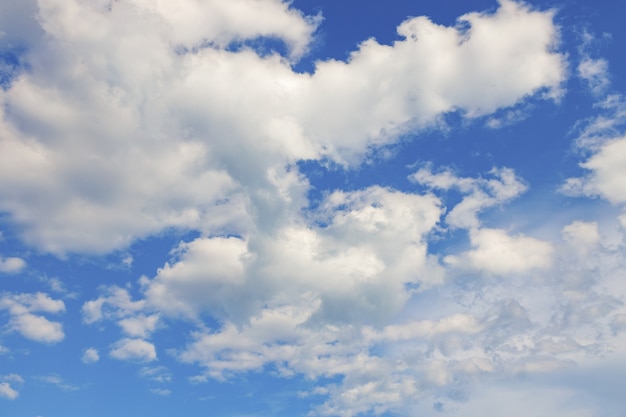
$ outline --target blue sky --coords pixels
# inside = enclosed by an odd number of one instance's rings
[[[419,1],[235,0],[229,1],[87,0],[6,1],[0,8],[0,414],[13,417],[135,416],[241,417],[292,416],[541,416],[610,417],[623,415],[622,388],[626,382],[626,78],[624,6],[614,1]]]

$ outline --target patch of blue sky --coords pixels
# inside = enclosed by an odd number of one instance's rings
[[[11,84],[20,73],[28,68],[22,59],[22,56],[25,52],[25,48],[21,47],[0,49],[0,87],[5,90],[9,88]]]

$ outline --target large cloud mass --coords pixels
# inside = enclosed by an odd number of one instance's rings
[[[0,95],[3,110],[0,119],[0,209],[10,214],[27,242],[52,253],[81,252],[100,253],[123,247],[136,239],[173,227],[215,233],[247,234],[266,221],[265,212],[289,217],[302,206],[306,180],[283,168],[301,159],[329,159],[342,163],[357,163],[370,147],[394,142],[401,133],[431,125],[445,112],[459,110],[470,118],[515,104],[532,94],[557,95],[564,76],[564,57],[554,51],[559,36],[550,12],[538,12],[508,0],[493,14],[471,14],[461,17],[468,29],[439,26],[422,17],[407,20],[397,28],[401,39],[388,46],[371,39],[361,44],[346,62],[333,60],[318,62],[312,74],[293,72],[288,59],[276,54],[261,56],[248,47],[232,50],[232,44],[269,36],[283,41],[291,57],[303,54],[320,19],[305,16],[277,0],[222,2],[180,2],[173,6],[161,1],[91,2],[76,0],[37,3],[35,23],[27,18],[31,8],[6,5],[17,18],[39,25],[40,37],[23,39],[19,28],[7,24],[5,37],[28,45],[21,58],[23,70]],[[213,19],[220,24],[199,24]]]
[[[399,142],[406,134],[441,126],[446,114],[456,112],[468,123],[532,99],[560,99],[566,74],[565,55],[559,52],[559,34],[552,11],[538,11],[523,3],[503,0],[493,12],[462,15],[454,27],[441,26],[424,17],[409,18],[397,27],[398,39],[389,45],[366,39],[345,61],[329,59],[316,62],[311,73],[297,72],[294,65],[310,48],[322,16],[306,16],[284,0],[183,1],[143,0],[112,1],[54,0],[35,2],[5,2],[2,41],[23,49],[0,93],[0,211],[8,215],[25,243],[54,255],[109,253],[171,229],[194,232],[193,237],[178,244],[155,272],[138,278],[138,286],[102,286],[99,295],[81,305],[85,325],[114,322],[122,334],[106,346],[83,348],[83,362],[98,363],[101,349],[114,359],[145,364],[162,358],[161,351],[200,368],[193,380],[222,379],[271,366],[281,378],[300,374],[317,383],[305,396],[322,395],[318,414],[350,417],[362,413],[398,412],[410,415],[427,403],[431,414],[447,411],[470,395],[473,381],[486,380],[490,390],[520,401],[507,387],[494,388],[498,378],[563,371],[587,356],[609,353],[626,329],[623,282],[623,243],[603,246],[604,232],[595,221],[574,220],[538,237],[532,231],[485,223],[484,214],[521,196],[530,186],[512,168],[496,167],[474,176],[461,176],[449,167],[418,166],[406,181],[406,190],[376,185],[344,190],[320,190],[318,200],[301,161],[314,161],[336,170],[358,167],[376,149]],[[589,175],[571,179],[562,189],[578,195],[601,196],[618,205],[624,205],[624,137],[596,143],[592,156],[582,165]],[[9,313],[8,329],[38,342],[57,343],[64,339],[63,327],[42,315],[64,312],[65,304],[42,293],[1,294],[0,309]],[[158,331],[179,319],[195,327],[178,346],[162,346]],[[19,257],[0,258],[0,272],[18,272],[27,265]],[[598,81],[603,67],[589,61],[578,69],[582,75]],[[468,241],[450,248],[434,247],[452,233],[461,233]],[[18,395],[8,381],[0,380],[0,395],[11,399]],[[145,367],[143,376],[169,380],[169,372]],[[270,41],[279,43],[278,53],[262,48]],[[446,200],[446,193],[458,193],[458,200]]]

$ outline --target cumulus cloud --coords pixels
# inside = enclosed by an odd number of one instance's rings
[[[97,349],[93,348],[89,348],[85,349],[81,358],[81,361],[86,364],[98,362],[100,358],[99,354]]]
[[[468,266],[478,270],[502,275],[527,271],[536,268],[548,268],[552,262],[553,247],[550,243],[522,235],[510,236],[504,230],[484,228],[470,232],[470,239],[473,249],[458,256],[453,255],[446,257],[445,261],[450,264]]]
[[[8,326],[11,330],[19,333],[26,338],[36,341],[46,343],[56,343],[62,341],[65,336],[61,323],[52,321],[41,315],[32,313],[40,313],[57,314],[65,311],[65,306],[62,300],[54,300],[44,293],[26,294],[9,294],[5,293],[0,298],[0,309],[9,311],[10,317]]]
[[[191,50],[206,47],[206,43],[224,48],[236,42],[263,37],[270,37],[282,40],[290,48],[290,56],[297,58],[306,52],[314,31],[321,20],[321,16],[303,16],[298,10],[291,8],[289,3],[281,0],[265,0],[261,1],[237,0],[226,3],[215,1],[200,3],[192,1],[185,1],[174,6],[164,1],[148,1],[136,1],[134,6],[144,13],[148,11],[157,15],[167,26],[171,41],[176,45]]]
[[[568,178],[560,188],[561,192],[568,195],[604,198],[614,204],[623,206],[626,201],[624,194],[626,187],[626,183],[623,179],[625,174],[624,165],[626,161],[623,156],[626,148],[626,102],[623,95],[610,91],[611,84],[608,74],[608,65],[605,59],[593,58],[588,51],[590,44],[596,39],[590,34],[585,32],[581,49],[582,58],[579,67],[579,75],[587,84],[589,89],[597,97],[594,106],[597,110],[597,114],[579,123],[581,127],[576,142],[579,149],[587,155],[592,154],[580,165],[586,172],[584,176]]]
[[[0,255],[0,272],[10,274],[14,274],[19,272],[26,267],[26,262],[22,259],[17,257],[13,257],[3,258]]]
[[[572,253],[558,250],[553,243],[510,230],[485,227],[481,215],[520,196],[528,187],[511,168],[495,168],[480,177],[461,177],[450,169],[426,165],[408,178],[427,191],[411,192],[376,185],[350,190],[326,190],[313,207],[306,195],[313,189],[297,163],[302,160],[357,167],[371,150],[397,142],[403,135],[440,125],[443,115],[455,111],[468,121],[490,117],[492,127],[518,119],[520,107],[529,97],[559,99],[565,75],[565,56],[557,51],[559,34],[551,11],[539,11],[519,2],[503,0],[494,12],[465,14],[453,27],[438,25],[423,16],[409,19],[397,26],[398,40],[386,46],[370,38],[343,60],[318,61],[311,73],[296,73],[291,65],[309,49],[320,17],[300,14],[288,2],[276,0],[183,1],[175,6],[160,0],[97,2],[57,0],[33,5],[42,37],[29,39],[28,70],[18,74],[0,94],[0,207],[19,227],[25,242],[50,253],[105,253],[128,246],[132,241],[172,228],[199,232],[192,240],[180,243],[156,272],[140,278],[138,286],[100,288],[100,296],[82,304],[83,323],[115,322],[122,335],[107,348],[111,358],[142,364],[138,375],[155,382],[169,382],[170,370],[155,365],[158,341],[153,336],[167,323],[182,319],[196,327],[171,352],[180,361],[201,367],[194,380],[221,379],[273,365],[278,376],[305,375],[319,384],[309,395],[323,395],[318,414],[350,417],[362,413],[406,412],[409,404],[437,404],[429,412],[447,411],[465,398],[472,381],[555,370],[598,352],[624,330],[622,267],[601,244],[597,224],[577,221],[563,227],[560,235],[568,245],[594,254],[585,262],[565,262]],[[42,294],[7,294],[0,297],[0,308],[9,311],[9,327],[37,341],[54,342],[64,339],[61,325],[42,316],[64,311],[64,303]],[[581,195],[600,195],[621,205],[621,141],[620,136],[597,150],[583,166],[590,174],[571,183]],[[432,250],[431,234],[446,228],[468,230],[470,248],[442,259]],[[601,85],[601,60],[579,65],[579,75]],[[286,52],[269,53],[254,48],[260,37],[281,41]],[[445,212],[443,193],[459,191],[462,200]],[[81,358],[86,364],[100,359],[97,348],[87,348]],[[473,279],[477,273],[492,275],[491,279]],[[170,395],[168,389],[155,389],[155,394]],[[217,324],[202,322],[207,313]],[[8,397],[11,385],[0,385]],[[8,25],[14,38],[20,31]]]
[[[135,337],[144,338],[151,334],[155,329],[159,320],[159,314],[155,314],[150,316],[140,315],[132,317],[128,317],[121,320],[118,323],[125,334],[131,337]]]
[[[446,217],[446,223],[451,226],[457,228],[475,229],[481,225],[477,215],[486,208],[504,204],[517,197],[527,190],[527,186],[517,177],[511,168],[493,168],[488,174],[493,178],[477,178],[459,177],[449,169],[444,169],[437,172],[432,172],[432,166],[428,165],[409,176],[410,180],[432,189],[446,190],[455,189],[464,195],[463,199],[450,210]]]
[[[361,191],[332,193],[310,217],[309,223],[287,225],[268,236],[253,236],[246,240],[235,237],[221,237],[199,238],[189,243],[183,243],[174,252],[174,262],[165,264],[152,279],[145,277],[141,279],[146,306],[173,315],[193,317],[204,310],[224,319],[239,321],[258,311],[263,304],[279,305],[292,297],[298,298],[308,291],[321,302],[319,314],[348,319],[347,314],[352,318],[368,320],[391,314],[401,308],[408,295],[404,285],[409,282],[426,286],[438,283],[438,275],[426,273],[434,262],[427,256],[424,238],[437,224],[441,210],[438,199],[431,195],[421,196],[378,187],[372,187]],[[352,305],[351,313],[340,308],[345,302]],[[84,311],[91,309],[97,301],[85,304]]]
[[[608,141],[601,146],[599,150],[580,166],[590,172],[586,177],[568,179],[561,189],[567,194],[591,196],[599,196],[604,198],[615,204],[622,204],[626,203],[626,155],[626,137],[620,137]]]
[[[250,48],[232,50],[229,45],[266,36],[285,42],[290,60],[305,53],[320,18],[302,15],[286,2],[275,0],[196,3],[188,0],[174,7],[160,1],[94,3],[74,1],[37,4],[36,23],[45,35],[35,39],[27,57],[29,70],[20,73],[0,95],[5,110],[1,119],[0,208],[22,227],[24,241],[56,255],[71,252],[101,253],[126,246],[134,240],[172,227],[212,234],[250,234],[264,211],[288,210],[290,216],[299,209],[308,186],[292,166],[290,174],[283,167],[301,159],[324,159],[357,164],[370,148],[395,142],[401,134],[435,124],[443,113],[458,110],[471,119],[517,103],[533,95],[556,97],[565,76],[564,56],[555,51],[559,34],[550,11],[536,11],[521,3],[503,0],[495,13],[472,13],[459,18],[466,28],[440,26],[423,17],[409,19],[398,27],[399,40],[387,46],[368,39],[345,61],[318,61],[312,74],[294,73],[288,60],[277,54],[263,55]],[[11,6],[24,20],[31,11]],[[13,38],[22,32],[9,25]]]
[[[14,389],[10,384],[20,384],[24,382],[23,378],[16,374],[11,374],[7,375],[0,375],[0,398],[6,398],[4,399],[14,400],[19,396],[19,392]]]
[[[90,324],[106,318],[122,319],[128,316],[131,316],[142,309],[145,303],[142,301],[132,301],[130,294],[126,289],[115,287],[111,287],[107,289],[106,294],[95,300],[86,302],[82,307],[83,319],[85,323]]]
[[[15,390],[6,382],[2,382],[1,384],[0,382],[0,396],[4,397],[4,398],[12,400],[17,398],[20,394]]]
[[[109,353],[111,357],[120,360],[143,362],[151,362],[157,360],[156,350],[155,346],[151,343],[145,340],[137,339],[124,338],[115,343]]]
[[[590,222],[574,221],[563,228],[562,233],[564,239],[570,244],[580,250],[585,251],[586,249],[591,248],[598,244],[601,240],[597,222]]]

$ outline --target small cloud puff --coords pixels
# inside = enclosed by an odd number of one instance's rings
[[[64,391],[75,391],[80,389],[79,387],[69,384],[63,380],[64,379],[57,375],[51,375],[34,377],[41,382],[53,385]]]
[[[168,396],[172,394],[171,390],[167,389],[163,389],[155,388],[157,389],[152,389],[149,391],[157,395],[164,396]]]
[[[3,294],[0,298],[0,310],[8,310],[10,315],[9,326],[10,329],[19,333],[26,338],[34,341],[46,343],[57,343],[65,338],[61,323],[48,320],[45,316],[32,313],[47,313],[54,314],[63,312],[65,309],[65,305],[62,300],[54,300],[44,293],[28,294],[12,294]]]
[[[156,350],[154,345],[151,343],[142,339],[136,339],[124,338],[115,343],[109,354],[112,357],[119,360],[146,362],[151,362],[157,360]]]
[[[564,227],[562,231],[562,235],[565,241],[576,248],[581,250],[588,249],[598,244],[601,238],[598,228],[598,224],[595,222],[589,222],[575,221]]]
[[[83,363],[87,363],[86,364],[98,362],[100,358],[99,355],[98,351],[94,348],[89,348],[84,351],[84,352],[81,359]]]
[[[16,383],[20,384],[24,382],[23,378],[21,376],[14,374],[10,374],[8,375],[0,375],[0,398],[6,398],[4,399],[14,400],[19,396],[19,392],[14,389],[11,385],[11,383]]]
[[[4,258],[0,257],[0,273],[14,274],[19,272],[23,270],[26,266],[26,262],[22,259],[17,257],[12,257]]]
[[[473,249],[458,256],[449,256],[444,259],[446,263],[475,269],[489,273],[500,274],[521,273],[532,269],[549,267],[552,262],[553,247],[550,243],[522,235],[516,236],[510,236],[503,230],[485,228],[470,232],[470,239]]]
[[[0,397],[12,400],[17,398],[20,394],[15,390],[6,382],[1,382],[0,385]]]

